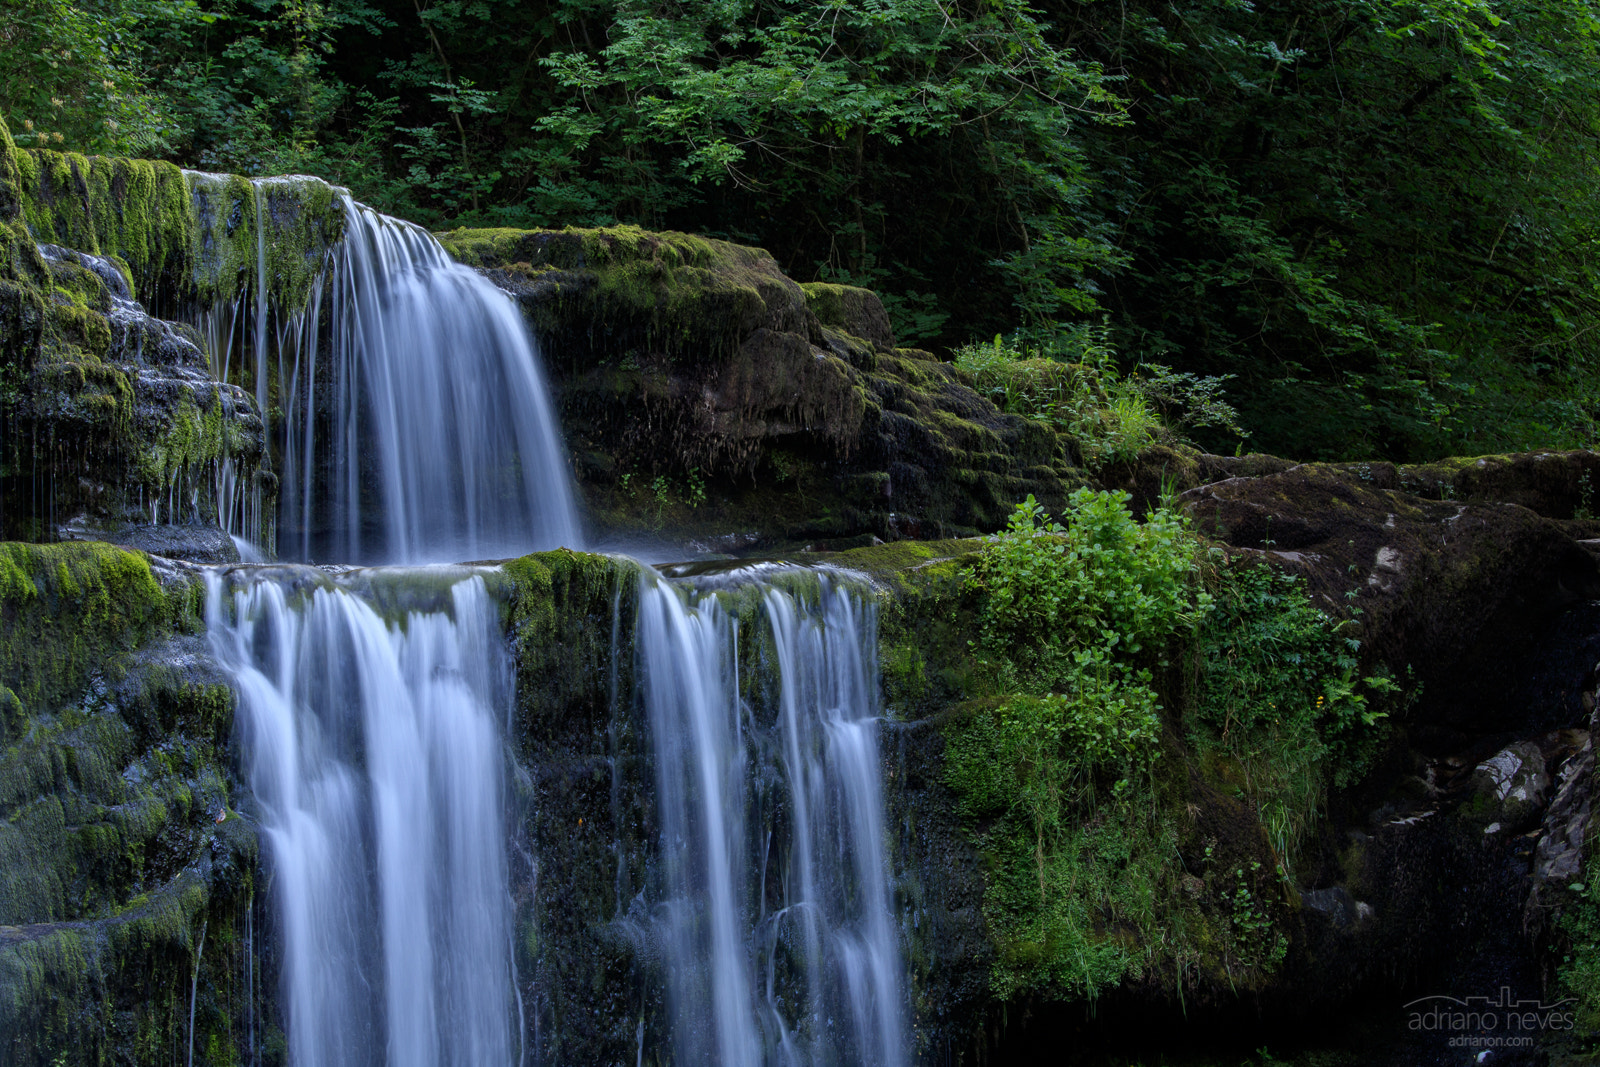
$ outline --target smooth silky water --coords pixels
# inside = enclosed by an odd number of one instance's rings
[[[638,672],[656,760],[664,898],[655,910],[671,1009],[675,1062],[767,1065],[902,1064],[909,1062],[900,933],[892,912],[878,733],[877,623],[871,594],[850,579],[828,574],[786,589],[766,579],[795,569],[765,564],[700,584],[752,583],[760,592],[759,630],[772,660],[765,692],[742,691],[738,629],[716,592],[681,585],[653,573],[640,583],[638,619]]]
[[[341,573],[300,566],[219,567],[207,576],[210,644],[236,682],[245,767],[263,831],[281,955],[281,1000],[291,1066],[487,1067],[532,1060],[514,966],[506,788],[513,671],[486,568],[388,567]],[[794,569],[770,564],[729,576],[642,574],[633,654],[652,741],[660,830],[653,921],[669,1017],[648,1051],[659,1063],[740,1065],[898,1065],[908,1062],[907,999],[885,849],[874,603],[861,586],[826,575],[805,594],[767,581]],[[289,558],[404,564],[505,557],[582,541],[570,478],[535,347],[511,298],[448,257],[427,232],[344,198],[346,236],[332,251],[307,307],[286,315],[270,307],[265,246],[257,248],[258,283],[239,301],[201,315],[217,375],[253,378],[263,411],[272,391],[281,400],[279,549]],[[730,582],[760,587],[762,635],[772,661],[763,693],[742,692],[737,627],[709,587]]]
[[[510,666],[496,606],[481,575],[391,571],[372,580],[390,587],[386,602],[413,596],[415,584],[437,589],[432,600],[385,619],[365,598],[322,574],[302,568],[261,567],[209,573],[207,611],[212,651],[235,680],[246,772],[270,854],[270,876],[283,946],[282,997],[292,1065],[388,1064],[392,1067],[509,1064],[519,1059],[505,839],[503,718],[511,696]]]

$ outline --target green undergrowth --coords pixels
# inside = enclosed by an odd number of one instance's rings
[[[1114,463],[1131,463],[1151,445],[1180,443],[1192,432],[1209,428],[1242,441],[1246,434],[1239,426],[1236,412],[1222,397],[1227,377],[1204,377],[1156,364],[1141,365],[1129,374],[1121,374],[1104,328],[1079,326],[1061,345],[1048,349],[1019,345],[998,335],[989,343],[963,345],[953,353],[954,365],[972,387],[1005,411],[1043,423],[1072,442],[1084,465],[1096,471]]]
[[[1595,855],[1595,846],[1600,843],[1600,835],[1591,831],[1586,842],[1587,859],[1580,879],[1569,884],[1559,923],[1560,938],[1558,944],[1560,955],[1556,969],[1561,992],[1576,999],[1573,1007],[1577,1033],[1589,1035],[1588,1052],[1600,1054],[1600,1004],[1600,856]]]
[[[989,981],[996,996],[1092,997],[1125,981],[1151,982],[1181,997],[1197,989],[1259,989],[1285,960],[1294,896],[1292,862],[1330,788],[1358,778],[1398,687],[1388,680],[1357,675],[1356,644],[1310,603],[1297,580],[1204,545],[1181,515],[1159,507],[1137,523],[1123,493],[1080,490],[1057,524],[1032,499],[964,566],[955,585],[923,587],[933,614],[965,614],[969,624],[944,631],[952,661],[966,665],[928,678],[928,661],[909,655],[892,624],[884,652],[886,690],[902,708],[920,688],[943,691],[955,705],[944,715],[945,777],[987,870],[984,913],[997,953]]]
[[[1385,722],[1403,689],[1382,670],[1364,677],[1360,672],[1360,641],[1309,601],[1301,581],[1260,561],[1221,556],[1209,584],[1216,594],[1213,616],[1191,649],[1185,719],[1188,736],[1208,777],[1221,788],[1253,804],[1282,872],[1291,876],[1299,844],[1307,838],[1322,809],[1327,789],[1351,785],[1363,776],[1386,735]]]

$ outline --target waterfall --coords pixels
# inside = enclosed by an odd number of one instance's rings
[[[641,582],[638,624],[640,683],[654,743],[664,895],[658,919],[672,1019],[675,1062],[682,1064],[905,1064],[909,1060],[898,932],[892,916],[879,750],[875,610],[858,591],[823,574],[811,593],[768,585],[761,592],[760,619],[774,654],[776,694],[741,693],[739,629],[717,595],[682,590],[662,578]],[[770,803],[759,796],[770,781],[780,782]]]
[[[233,256],[254,271],[254,283],[199,314],[217,376],[252,380],[263,413],[275,398],[283,413],[276,440],[280,485],[280,547],[288,557],[356,562],[443,562],[506,557],[583,542],[567,462],[536,346],[513,299],[476,272],[453,261],[427,230],[368,208],[336,189],[345,235],[331,246],[301,305],[275,307],[267,230],[275,224],[272,191],[290,190],[316,179],[274,178],[253,181],[254,243]],[[222,197],[223,177],[190,173],[197,196]]]
[[[300,1067],[372,1064],[393,1067],[498,1067],[517,1060],[504,806],[502,726],[513,688],[498,615],[482,576],[471,571],[363,574],[338,582],[307,568],[256,568],[254,578],[236,582],[237,571],[208,573],[208,615],[212,650],[235,678],[246,773],[260,813],[283,948],[283,999],[290,1063]],[[384,618],[372,604],[413,602],[399,617]],[[356,592],[368,582],[370,600]]]

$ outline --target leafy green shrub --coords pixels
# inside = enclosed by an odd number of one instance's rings
[[[1054,523],[1031,495],[1013,514],[1005,531],[990,538],[987,549],[966,576],[986,593],[980,647],[998,656],[996,663],[1019,680],[1047,687],[1062,682],[1090,664],[1111,665],[1117,656],[1137,654],[1147,646],[1190,626],[1209,608],[1209,596],[1197,588],[1196,542],[1187,531],[1187,519],[1166,508],[1155,510],[1144,524],[1136,523],[1127,507],[1128,493],[1079,490],[1070,497],[1066,526]]]
[[[1255,801],[1281,863],[1287,865],[1318,813],[1328,784],[1344,786],[1360,778],[1382,740],[1382,721],[1400,687],[1386,676],[1359,677],[1358,640],[1338,635],[1335,621],[1312,605],[1298,577],[1277,571],[1264,562],[1224,558],[1209,581],[1215,606],[1194,649],[1194,674],[1198,682],[1186,721],[1191,742],[1210,762],[1238,780],[1238,788]]]
[[[991,980],[997,995],[1086,996],[1155,968],[1180,985],[1187,973],[1225,974],[1229,982],[1259,982],[1285,959],[1288,938],[1273,922],[1277,886],[1292,880],[1292,864],[1331,787],[1358,779],[1374,755],[1401,688],[1386,676],[1361,676],[1357,642],[1310,602],[1301,581],[1261,562],[1204,550],[1180,514],[1157,508],[1141,525],[1129,514],[1126,494],[1080,490],[1058,524],[1030,497],[962,575],[980,598],[978,631],[970,643],[980,672],[975,695],[945,726],[945,775],[989,869],[983,909],[999,954]],[[1272,847],[1272,855],[1199,850],[1184,762],[1251,806]]]
[[[1592,847],[1583,872],[1583,879],[1568,885],[1570,898],[1560,917],[1560,929],[1567,941],[1566,950],[1557,969],[1558,979],[1563,991],[1576,999],[1575,1012],[1579,1029],[1592,1035],[1600,1030],[1600,857],[1595,857]]]
[[[1051,521],[1032,497],[1018,507],[1006,531],[993,537],[965,578],[983,591],[980,632],[973,644],[1001,696],[973,703],[945,729],[946,776],[992,868],[984,909],[1001,955],[992,980],[1000,996],[1034,988],[1090,996],[1143,966],[1122,938],[1105,936],[1108,924],[1139,931],[1139,940],[1157,936],[1162,886],[1171,880],[1176,831],[1157,809],[1152,773],[1163,743],[1160,708],[1150,672],[1176,637],[1190,630],[1210,605],[1197,580],[1196,543],[1177,514],[1159,509],[1142,526],[1128,513],[1126,493],[1074,493],[1063,525]]]

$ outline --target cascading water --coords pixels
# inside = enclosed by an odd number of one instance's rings
[[[274,308],[266,234],[273,215],[266,189],[315,179],[276,178],[253,181],[255,219],[254,283],[231,302],[214,306],[200,315],[218,377],[234,375],[253,381],[261,411],[276,399],[283,413],[280,431],[280,547],[287,556],[355,562],[435,562],[502,557],[582,542],[564,451],[536,349],[514,301],[478,273],[453,261],[426,230],[367,208],[338,191],[345,227],[301,308]],[[189,178],[199,190],[218,178],[196,173]]]
[[[522,1004],[514,972],[502,721],[509,721],[512,680],[499,616],[481,572],[469,570],[359,571],[336,577],[307,567],[219,570],[208,577],[211,646],[237,682],[245,765],[268,847],[282,959],[283,1017],[291,1065],[491,1066],[523,1059]],[[672,1015],[659,1056],[681,1065],[901,1065],[908,1062],[907,1001],[889,879],[877,722],[876,619],[870,599],[838,576],[792,571],[792,579],[760,587],[756,650],[764,670],[741,673],[740,625],[714,592],[691,592],[651,573],[640,583],[635,662],[654,755],[659,838],[650,931]],[[274,251],[264,235],[282,190],[307,178],[251,183],[256,224],[249,244],[218,260],[254,265],[254,284],[200,317],[218,375],[252,384],[261,411],[279,410],[280,546],[291,557],[406,563],[510,556],[580,540],[564,454],[529,335],[511,298],[450,259],[428,233],[337,195],[345,223],[294,307],[273,303]],[[648,1047],[644,1014],[637,1021],[638,1055]]]
[[[687,593],[660,579],[641,582],[638,624],[640,683],[654,743],[665,898],[658,918],[672,1018],[675,1063],[899,1065],[908,1062],[898,930],[892,916],[877,728],[876,617],[870,601],[823,575],[813,598],[768,586],[761,598],[776,662],[775,712],[769,719],[741,699],[737,628],[715,595]],[[775,769],[779,796],[761,802],[768,771]]]
[[[501,725],[512,685],[497,610],[479,574],[373,575],[389,600],[415,594],[417,584],[449,587],[399,619],[383,619],[364,598],[319,573],[298,568],[275,568],[241,583],[234,572],[208,576],[210,639],[215,655],[232,672],[239,695],[246,768],[271,856],[271,878],[283,938],[284,1008],[290,1063],[300,1066],[386,1064],[392,1067],[485,1067],[516,1062],[518,1043],[506,868]]]
[[[384,559],[406,561],[501,557],[581,542],[561,439],[530,337],[513,300],[474,271],[452,261],[428,232],[345,199],[348,236],[335,251],[331,355],[335,380],[332,515],[343,559],[355,561],[371,550],[364,538],[360,476],[366,440],[373,442],[384,520]],[[299,526],[307,526],[315,509],[308,476],[286,477],[286,499],[298,501]],[[315,467],[314,440],[299,458],[302,471]],[[365,386],[359,395],[349,385],[359,379]],[[308,391],[306,407],[316,407]]]
[[[511,676],[498,612],[479,573],[445,570],[371,571],[340,579],[306,568],[250,568],[210,574],[208,614],[213,651],[235,679],[247,772],[271,856],[274,897],[283,943],[283,1010],[291,1063],[298,1067],[369,1064],[391,1067],[501,1067],[516,1061],[521,1047],[512,959],[501,725],[511,704]],[[337,195],[345,223],[298,308],[273,304],[274,254],[266,237],[278,195],[314,178],[251,182],[254,234],[250,253],[215,251],[219,276],[235,260],[254,263],[254,284],[200,316],[216,376],[253,382],[260,411],[280,405],[281,529],[286,554],[409,563],[507,556],[579,542],[579,528],[562,447],[531,339],[511,298],[447,256],[427,232]],[[227,178],[190,175],[214,237],[238,223],[213,217],[227,198]],[[423,596],[431,586],[435,599],[390,618],[373,607]]]

